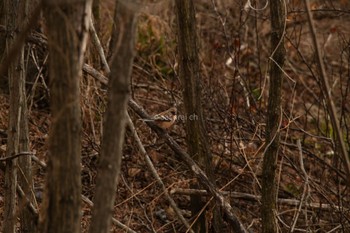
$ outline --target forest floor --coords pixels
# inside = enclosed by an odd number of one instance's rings
[[[256,11],[249,8],[245,1],[221,1],[196,2],[202,85],[202,101],[213,160],[213,168],[218,189],[225,192],[236,214],[251,232],[259,232],[261,225],[260,213],[261,169],[265,146],[265,125],[267,113],[270,53],[270,32],[269,9]],[[350,232],[349,190],[345,183],[346,176],[333,139],[333,130],[319,84],[319,72],[315,60],[315,54],[303,5],[296,1],[289,1],[285,45],[287,52],[283,83],[283,119],[281,123],[281,143],[278,162],[278,191],[277,208],[278,224],[282,232],[296,231],[301,232]],[[179,106],[179,115],[184,116],[182,97],[182,85],[177,73],[176,22],[173,5],[161,1],[153,8],[147,9],[140,15],[136,47],[137,51],[132,74],[132,98],[142,106],[151,115],[165,110],[175,103]],[[122,168],[116,193],[115,207],[113,217],[137,232],[187,232],[178,219],[165,196],[164,191],[153,176],[137,146],[131,132],[126,130]],[[350,93],[350,8],[345,1],[322,1],[313,4],[314,18],[333,97],[341,122],[344,137],[349,147],[350,129]],[[82,152],[82,194],[93,201],[103,115],[106,104],[106,87],[85,72],[81,82],[81,97],[83,125]],[[190,170],[156,134],[130,109],[129,113],[144,146],[164,184],[188,221],[192,224],[189,196],[185,191],[197,182]],[[47,161],[47,140],[50,128],[50,111],[47,64],[46,60],[47,50],[34,44],[28,44],[30,62],[28,82],[28,97],[31,150],[41,162]],[[113,1],[102,1],[99,33],[101,40],[107,51],[113,16]],[[0,152],[5,155],[8,111],[8,94],[0,94]],[[40,205],[45,187],[45,168],[33,161],[33,172],[35,179],[34,192]],[[181,117],[168,132],[185,150],[185,120]],[[83,232],[88,232],[92,208],[84,202],[83,206],[82,225]],[[212,203],[202,211],[208,218],[208,228],[211,228],[211,218],[215,204],[209,195],[203,195],[201,199]],[[93,53],[92,45],[85,61],[97,69],[102,70]],[[0,212],[2,216],[3,198],[3,173],[0,173]],[[113,224],[113,232],[125,232],[117,226]],[[224,225],[224,232],[232,232]]]

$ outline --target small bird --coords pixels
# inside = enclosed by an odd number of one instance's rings
[[[176,107],[172,107],[167,110],[163,112],[159,113],[155,115],[150,119],[143,119],[143,121],[151,121],[153,122],[161,128],[166,129],[170,128],[176,121],[177,117],[177,111]]]

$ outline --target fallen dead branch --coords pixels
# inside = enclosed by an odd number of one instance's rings
[[[256,202],[260,202],[261,198],[261,196],[259,195],[255,195],[247,193],[238,192],[230,191],[221,191],[222,195],[231,197],[232,198],[250,201]],[[191,195],[195,194],[200,195],[211,195],[206,190],[190,189],[173,188],[170,191],[171,194],[184,195]],[[329,204],[311,202],[313,203],[304,203],[303,207],[304,206],[311,208],[318,209],[327,210],[331,210],[348,211],[342,207],[337,206]],[[301,202],[300,200],[291,199],[277,198],[277,203],[285,205],[294,206],[299,206]]]

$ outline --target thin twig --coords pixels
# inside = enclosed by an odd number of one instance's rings
[[[103,75],[91,66],[85,63],[83,66],[83,71],[84,71],[92,76],[96,79],[101,83],[105,85],[107,85],[108,81],[108,79]]]
[[[331,94],[331,90],[329,86],[327,74],[325,70],[324,64],[322,60],[321,53],[318,41],[314,24],[311,13],[310,7],[307,0],[303,0],[306,8],[310,28],[312,39],[312,41],[316,51],[317,62],[320,70],[320,80],[322,84],[321,88],[325,97],[328,111],[330,115],[332,126],[334,130],[336,137],[337,143],[339,147],[339,152],[341,153],[344,165],[345,170],[347,174],[347,183],[350,187],[350,161],[344,140],[343,141],[343,136],[338,119],[335,106]]]
[[[139,149],[144,157],[145,157],[146,163],[149,169],[163,190],[163,191],[171,206],[180,220],[190,232],[194,232],[191,228],[191,227],[187,221],[183,216],[180,209],[177,206],[177,205],[173,199],[170,195],[166,187],[157,172],[157,171],[154,166],[142,143],[139,137],[132,121],[128,113],[127,115],[127,123],[137,143]]]
[[[92,17],[90,19],[90,32],[92,39],[92,41],[98,52],[100,56],[104,69],[106,73],[110,73],[110,68],[106,59],[103,48],[99,39],[96,31],[94,25]]]
[[[301,139],[297,140],[297,144],[299,152],[300,166],[305,178],[304,187],[303,191],[298,208],[295,213],[294,217],[293,218],[293,222],[291,228],[290,227],[290,232],[294,232],[295,231],[295,227],[302,208],[305,197],[307,195],[305,202],[307,203],[308,199],[310,187],[309,186],[309,178],[304,166],[302,149],[300,140]]]
[[[35,154],[32,152],[21,152],[19,153],[18,153],[14,155],[9,156],[0,158],[0,162],[9,161],[7,160],[12,160],[21,156],[30,155],[30,156]]]
[[[19,184],[17,184],[16,189],[19,196],[20,197],[24,199],[26,201],[22,204],[26,205],[26,206],[36,219],[39,215],[38,209],[34,206],[32,202],[30,202],[28,198],[25,197],[25,194],[23,190]],[[0,163],[0,171],[1,169],[4,173],[5,171],[5,167],[4,165]]]
[[[34,205],[26,196],[23,190],[19,184],[17,184],[17,187],[16,187],[18,195],[24,200],[24,205],[27,206],[27,207],[34,216],[36,218],[40,217],[39,216],[39,212],[38,210]]]

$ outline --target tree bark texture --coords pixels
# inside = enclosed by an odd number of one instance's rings
[[[212,177],[211,160],[211,155],[207,137],[201,104],[201,84],[200,69],[198,53],[198,41],[196,31],[195,8],[192,0],[176,0],[176,8],[178,28],[178,40],[179,62],[179,72],[180,78],[184,87],[183,91],[183,95],[186,117],[186,139],[189,150],[189,154],[193,155],[198,164],[204,168],[209,177]],[[201,197],[197,195],[191,196],[192,210],[193,214],[197,214],[202,208],[204,203],[201,201]],[[197,232],[206,232],[205,217],[203,214],[198,220],[194,230]],[[199,188],[196,183],[193,188]]]
[[[6,35],[5,30],[0,30],[0,61],[1,61],[5,51],[6,47]],[[0,0],[0,25],[4,26],[5,24],[5,13],[4,8],[5,0]],[[1,88],[2,79],[5,77],[0,77],[0,86]]]
[[[94,25],[97,35],[99,35],[101,22],[100,13],[100,0],[93,0],[92,5],[92,12]],[[100,69],[101,65],[101,60],[98,51],[95,47],[93,43],[89,43],[88,51],[89,55],[88,58],[91,59],[91,63],[95,68]],[[90,41],[92,39],[91,37]]]
[[[20,156],[19,159],[19,163],[18,182],[23,191],[25,196],[19,199],[20,213],[20,232],[32,233],[36,232],[37,221],[36,217],[28,207],[28,202],[35,203],[35,198],[33,194],[33,182],[31,160],[31,156]],[[22,152],[28,152],[30,148],[29,145],[28,113],[25,83],[27,72],[26,70],[23,70],[24,78],[20,80],[24,82],[21,85],[21,89],[22,101],[18,104],[20,104],[20,120],[19,151]],[[35,6],[39,5],[33,0],[29,1],[25,1],[18,10],[21,15],[21,21],[22,25],[24,22],[28,23],[28,16],[32,11],[34,9],[33,5]],[[22,60],[24,61],[23,53],[21,53]],[[30,10],[29,7],[29,3],[32,3]]]
[[[23,47],[22,46],[19,56],[14,60],[12,62],[8,68],[8,75],[10,99],[9,120],[8,127],[7,156],[12,156],[19,153],[20,149],[20,132],[21,122],[23,121],[21,113],[21,108],[25,99],[24,86],[25,82],[24,61]],[[17,175],[17,159],[14,159],[6,161],[4,196],[4,218],[3,233],[14,233],[16,228],[16,197]],[[7,32],[7,35],[12,35],[6,37],[6,54],[11,49],[16,39],[21,28],[20,24],[24,14],[18,9],[23,9],[23,5],[25,1],[16,1],[6,0],[4,3],[5,23]]]
[[[45,6],[44,13],[47,23],[47,29],[49,49],[50,54],[49,61],[49,71],[51,102],[52,123],[49,136],[49,150],[48,161],[46,206],[45,210],[42,228],[43,232],[52,232],[69,233],[80,232],[81,208],[81,179],[80,175],[81,165],[81,123],[80,100],[80,89],[79,85],[85,50],[87,41],[89,22],[91,15],[91,0],[76,0],[72,1],[64,0],[59,1],[51,0],[45,0]]]
[[[1,61],[3,56],[6,48],[6,35],[5,30],[0,30],[0,63]],[[0,0],[0,25],[4,26],[5,24],[5,8],[4,10],[5,4],[5,0]],[[2,87],[1,84],[4,77],[0,77],[0,87]],[[6,87],[7,89],[7,86]]]
[[[282,115],[281,114],[281,87],[283,74],[282,70],[285,58],[284,39],[284,27],[285,13],[282,1],[280,0],[274,0],[270,2],[271,28],[271,37],[272,59],[270,62],[270,81],[267,116],[266,137],[266,148],[263,161],[262,180],[262,204],[261,208],[262,226],[262,232],[267,233],[278,232],[276,214],[276,183],[275,181],[278,155],[280,136],[279,128]]]
[[[113,55],[115,54],[117,42],[119,36],[119,32],[118,23],[119,25],[118,19],[119,15],[118,17],[119,0],[116,0],[115,3],[114,13],[113,20],[113,24],[112,28],[111,37],[109,45],[109,47],[107,55],[107,59],[110,65],[111,62],[109,62],[113,59]]]
[[[26,156],[21,156],[19,159],[19,163],[18,182],[23,191],[25,196],[19,199],[20,207],[23,207],[19,210],[20,212],[20,226],[21,232],[30,233],[36,232],[37,226],[37,220],[36,216],[34,216],[32,211],[28,207],[28,203],[35,203],[36,200],[34,195],[33,188],[34,190],[33,181],[31,161],[31,157],[28,155]],[[20,104],[21,114],[19,146],[19,152],[29,152],[29,140],[28,117],[28,113],[26,97],[25,85],[23,83],[22,88],[23,101]]]
[[[130,78],[134,56],[135,37],[136,33],[136,14],[134,11],[123,4],[119,4],[117,25],[121,32],[115,45],[116,51],[116,55],[113,59],[111,65],[111,72],[109,77],[108,92],[108,102],[104,122],[99,164],[94,201],[94,206],[92,214],[92,221],[90,227],[90,233],[105,233],[110,232],[110,228],[116,192],[118,177],[120,170],[126,123],[126,114],[130,91]]]
[[[0,65],[2,62],[3,58],[5,54],[6,48],[6,29],[5,24],[6,26],[5,17],[5,0],[0,0],[0,27],[2,27],[0,31]],[[1,75],[0,73],[0,94],[3,93],[7,93],[9,92],[8,85],[8,77],[7,79],[6,75]]]

